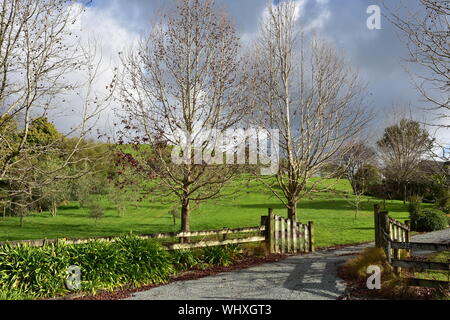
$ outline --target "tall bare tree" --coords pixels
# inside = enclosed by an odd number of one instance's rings
[[[419,0],[417,10],[413,12],[398,7],[396,8],[386,5],[389,11],[388,19],[400,30],[409,52],[408,62],[422,66],[424,69],[415,74],[415,84],[420,92],[431,104],[433,109],[438,111],[440,116],[446,118],[449,116],[450,102],[450,24],[449,20],[450,14],[450,2],[447,0]],[[444,128],[450,126],[443,124]],[[410,8],[411,2],[407,1]]]
[[[34,188],[51,186],[55,180],[75,179],[80,173],[69,175],[65,169],[72,164],[91,160],[86,158],[75,157],[81,149],[87,147],[83,141],[93,130],[100,112],[106,108],[114,86],[108,83],[108,92],[103,95],[92,90],[97,84],[101,62],[101,58],[96,46],[81,46],[76,25],[84,9],[83,5],[75,1],[57,0],[36,1],[32,0],[1,0],[0,27],[0,187],[8,191],[2,202],[13,202],[13,206],[26,208],[38,199],[32,197]],[[62,136],[42,144],[29,144],[30,128],[33,120],[42,117],[70,117],[72,124],[71,128],[67,128]],[[38,166],[51,153],[57,160],[50,166]],[[69,136],[77,141],[68,149],[62,145],[61,140]],[[34,181],[36,176],[42,177],[39,181]]]
[[[233,26],[224,12],[220,11],[212,0],[179,0],[175,8],[164,11],[153,23],[151,32],[147,37],[140,40],[139,44],[123,57],[123,79],[121,79],[120,96],[123,106],[121,113],[123,118],[121,137],[124,143],[134,143],[137,147],[135,152],[129,155],[130,163],[147,179],[157,179],[158,184],[154,191],[163,191],[165,195],[175,196],[179,201],[181,209],[181,231],[189,231],[192,206],[206,200],[220,196],[222,188],[231,178],[236,170],[235,166],[220,166],[223,157],[219,146],[220,142],[215,140],[214,136],[207,133],[210,128],[223,132],[237,123],[245,110],[241,87],[243,77],[240,71],[239,42]],[[217,157],[217,165],[212,167],[204,157],[208,158]],[[171,150],[176,157],[181,156],[184,160],[174,163]]]
[[[362,94],[365,88],[358,79],[358,75],[338,53],[335,49],[316,36],[308,42],[298,33],[296,1],[287,0],[276,5],[268,3],[266,16],[262,22],[260,36],[255,44],[253,77],[255,94],[259,108],[257,114],[260,123],[267,127],[279,129],[280,141],[280,153],[282,157],[280,171],[276,176],[277,184],[282,190],[282,194],[277,193],[276,188],[271,188],[288,209],[290,219],[297,219],[297,204],[311,189],[307,184],[337,153],[346,147],[346,143],[362,130],[369,120],[362,108]]]

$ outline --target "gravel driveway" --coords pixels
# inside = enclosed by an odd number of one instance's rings
[[[345,293],[345,282],[337,277],[337,267],[348,259],[370,245],[361,245],[335,250],[323,251],[313,254],[291,257],[279,262],[266,264],[239,271],[226,273],[195,280],[177,282],[147,291],[134,294],[129,300],[237,300],[323,300],[334,300]],[[450,229],[445,230],[413,237],[414,242],[450,242]]]
[[[147,291],[134,294],[129,300],[225,300],[229,299],[250,300],[334,300],[343,294],[345,290],[345,283],[336,277],[337,266],[347,260],[349,255],[354,255],[368,245],[351,247],[336,251],[326,251],[314,254],[290,257],[280,262],[266,264],[239,271],[226,273],[195,280],[177,282]]]

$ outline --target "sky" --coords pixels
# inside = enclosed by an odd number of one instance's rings
[[[300,22],[306,32],[316,32],[330,41],[347,56],[349,60],[368,84],[367,108],[373,110],[376,115],[372,130],[372,137],[380,135],[387,124],[392,124],[393,108],[409,111],[417,120],[429,120],[429,113],[423,112],[424,102],[415,89],[401,59],[407,57],[405,46],[400,40],[397,30],[383,17],[380,30],[369,30],[366,23],[369,16],[366,9],[372,5],[381,5],[380,0],[298,0],[300,10]],[[173,0],[92,0],[81,22],[85,34],[93,35],[101,41],[104,55],[108,56],[111,67],[118,62],[118,53],[124,50],[140,36],[148,32],[151,20],[161,7],[170,6]],[[236,26],[242,42],[250,41],[258,31],[258,23],[263,15],[268,0],[216,0],[217,4],[227,10]],[[413,9],[415,1],[408,0],[405,4]]]

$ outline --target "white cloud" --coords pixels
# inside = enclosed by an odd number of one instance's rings
[[[104,97],[108,95],[108,89],[106,88],[113,80],[115,68],[120,65],[119,52],[122,52],[135,43],[138,39],[138,35],[120,25],[109,10],[101,9],[94,7],[87,7],[75,24],[71,25],[71,30],[74,34],[78,35],[82,46],[86,48],[95,46],[95,64],[99,63],[99,69],[98,76],[92,84],[90,95],[91,99]],[[76,92],[70,92],[56,104],[64,105],[64,112],[59,111],[52,114],[51,115],[59,130],[66,133],[81,123],[83,106],[88,90],[84,87],[78,95]],[[114,110],[115,104],[111,103],[99,116],[96,126],[100,131],[111,133],[115,121],[114,116]],[[88,79],[85,73],[75,71],[65,76],[69,81],[82,83]],[[74,14],[80,9],[80,5],[73,5],[67,8]],[[95,132],[91,136],[96,137]],[[71,41],[75,40],[75,38],[68,40]]]

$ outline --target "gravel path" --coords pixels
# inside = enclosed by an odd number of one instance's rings
[[[336,250],[322,251],[314,254],[290,257],[280,262],[266,264],[239,271],[226,273],[195,280],[177,282],[147,291],[134,294],[129,300],[233,300],[247,300],[334,300],[343,295],[346,287],[345,282],[337,277],[337,267],[351,257],[370,245],[360,245]],[[450,242],[450,229],[442,231],[413,237],[413,241],[420,242]]]
[[[351,247],[335,251],[326,251],[310,255],[294,256],[279,262],[262,265],[239,271],[221,274],[196,280],[177,282],[147,291],[134,294],[130,300],[225,300],[231,299],[247,300],[334,300],[343,294],[346,288],[344,282],[336,277],[336,271],[338,266],[349,258],[349,255],[354,255],[366,246]]]
[[[419,242],[446,243],[450,243],[450,228],[447,229],[430,233],[423,234],[412,237],[413,242]]]

